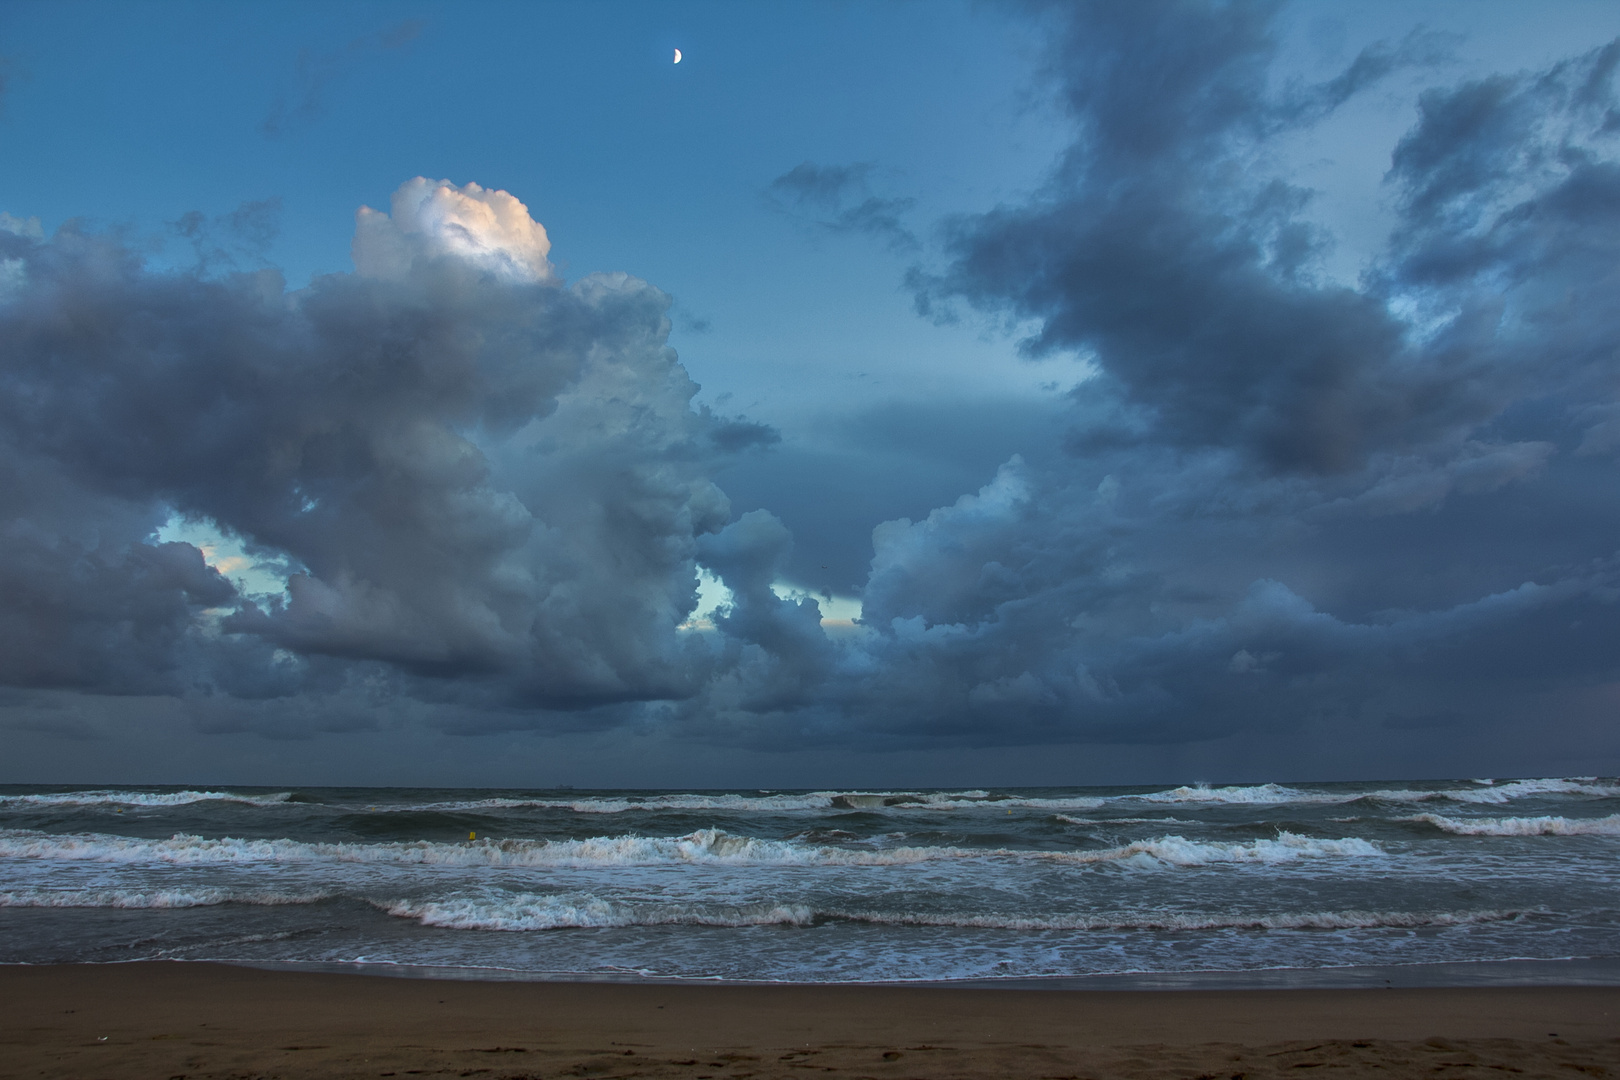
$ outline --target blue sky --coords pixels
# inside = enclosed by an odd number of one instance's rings
[[[0,673],[19,752],[8,779],[658,783],[1059,782],[1502,772],[1533,749],[1542,772],[1620,768],[1620,743],[1603,733],[1620,678],[1600,646],[1549,645],[1544,619],[1606,628],[1609,489],[1613,329],[1588,304],[1614,260],[1599,180],[1614,151],[1572,79],[1613,91],[1597,51],[1620,34],[1620,10],[1604,3],[1166,4],[1131,22],[1102,6],[829,3],[0,4],[0,206],[29,244],[13,291],[8,396],[61,404],[53,435],[24,409],[3,422],[16,473],[58,494],[13,510],[8,533],[68,560],[30,580],[108,573],[107,598],[196,546],[226,584],[171,585],[139,649],[100,629],[144,618],[45,586],[0,592],[33,659]],[[317,429],[295,402],[340,393],[325,381],[381,345],[306,328],[258,329],[269,355],[313,358],[255,448],[208,440],[253,404],[227,371],[268,309],[233,308],[261,271],[279,271],[277,310],[358,303],[350,251],[356,216],[417,176],[511,193],[547,231],[556,287],[582,298],[593,274],[625,272],[667,297],[667,332],[640,313],[633,387],[596,370],[625,337],[580,338],[553,383],[506,386],[469,411],[390,412],[355,426],[366,463],[296,481],[309,505],[361,500],[325,534],[271,512],[277,496],[242,473]],[[80,296],[54,326],[170,326],[146,361],[112,349],[82,359],[163,422],[106,451],[91,444],[122,423],[63,370],[40,313]],[[416,550],[411,530],[487,497],[487,514],[521,503],[523,540],[464,535]],[[1584,237],[1583,263],[1549,253],[1547,234],[1510,233],[1514,208],[1575,206],[1560,237]],[[426,636],[321,636],[309,619],[359,618],[362,592]],[[650,521],[635,484],[653,485],[663,516],[625,572],[574,561]],[[447,482],[440,448],[384,448],[394,432],[432,430],[478,461],[477,479]],[[438,313],[481,341],[542,332],[534,324],[454,306]],[[74,243],[85,235],[135,261],[116,303]],[[1494,263],[1435,277],[1441,253],[1484,234],[1503,238]],[[1492,690],[1473,675],[1545,646],[1559,657]],[[382,375],[325,424],[341,429],[400,387]],[[1159,262],[1092,257],[1131,223]],[[499,399],[539,393],[523,435],[505,430]],[[327,591],[285,601],[262,598],[292,573]],[[616,615],[556,615],[548,605],[576,592]],[[222,549],[276,572],[230,585]],[[388,491],[394,518],[359,496],[405,476],[420,487]],[[474,607],[501,624],[500,643],[461,618]],[[555,324],[608,326],[598,302]],[[1499,119],[1454,133],[1467,102]],[[1493,288],[1510,314],[1477,331]],[[710,630],[688,630],[718,595],[727,600]],[[560,669],[561,641],[600,653]],[[179,464],[153,441],[199,446]],[[1570,280],[1562,307],[1535,285]],[[1491,174],[1459,188],[1457,161]],[[240,360],[258,378],[289,360]],[[420,315],[421,298],[370,301]]]

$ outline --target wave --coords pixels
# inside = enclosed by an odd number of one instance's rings
[[[1620,814],[1594,819],[1573,819],[1561,816],[1550,816],[1457,819],[1428,813],[1411,816],[1402,820],[1425,823],[1453,834],[1473,836],[1529,836],[1546,835],[1569,836],[1583,835],[1606,836],[1620,836]]]
[[[1124,931],[1131,930],[1179,931],[1221,929],[1284,930],[1408,928],[1469,925],[1514,920],[1534,912],[1507,910],[1472,912],[1373,912],[1354,910],[1304,913],[1211,915],[1191,913],[1163,913],[1035,916],[902,914],[865,913],[829,916],[879,924],[1022,930]]]
[[[1468,912],[1381,912],[1357,910],[1264,914],[1219,914],[1157,911],[1102,914],[1050,914],[1036,915],[891,912],[817,908],[802,904],[764,903],[737,906],[630,903],[608,901],[586,894],[540,895],[526,893],[509,896],[456,897],[436,900],[401,900],[376,904],[387,913],[439,928],[514,932],[582,928],[678,925],[722,927],[803,926],[832,921],[892,926],[1028,931],[1065,931],[1328,930],[1462,926],[1514,920],[1534,913],[1518,910],[1492,910]]]
[[[1103,795],[1035,796],[977,790],[933,791],[899,790],[847,791],[829,790],[793,793],[666,793],[641,795],[565,797],[538,795],[389,803],[364,807],[367,811],[385,813],[557,810],[590,815],[614,815],[630,813],[699,812],[729,814],[849,811],[899,813],[1028,810],[1082,812],[1133,804],[1221,806],[1333,805],[1367,800],[1398,803],[1452,802],[1485,806],[1541,796],[1620,797],[1620,786],[1590,778],[1485,781],[1439,789],[1385,789],[1370,791],[1314,791],[1273,783],[1222,786],[1188,785],[1158,791]],[[292,802],[317,801],[289,792],[255,795],[209,790],[162,792],[98,790],[37,794],[0,794],[0,809],[105,805],[164,808],[211,801],[273,808]],[[321,804],[329,810],[360,808],[339,804]]]
[[[1540,779],[1504,781],[1475,781],[1471,787],[1424,790],[1416,789],[1386,789],[1358,792],[1329,792],[1307,791],[1273,783],[1219,787],[1185,786],[1159,792],[1111,797],[1109,801],[1134,800],[1156,803],[1226,804],[1231,805],[1328,805],[1370,800],[1389,802],[1423,802],[1437,800],[1474,804],[1500,804],[1523,798],[1554,795],[1620,797],[1620,786],[1599,783],[1593,778],[1578,779]]]
[[[1263,914],[1243,913],[1221,914],[1163,911],[1038,915],[895,912],[813,907],[802,903],[707,904],[635,903],[605,900],[589,894],[517,894],[510,895],[454,896],[435,899],[368,899],[369,904],[388,914],[438,928],[511,932],[585,928],[680,925],[715,927],[808,926],[818,922],[837,921],[878,925],[1025,931],[1066,931],[1329,930],[1460,926],[1513,920],[1538,913],[1519,909],[1460,912],[1379,912],[1358,910]],[[339,896],[328,891],[291,893],[196,887],[192,889],[33,889],[0,891],[0,907],[61,908],[170,909],[237,904],[260,906],[307,905]]]
[[[1168,816],[1150,817],[1080,817],[1059,813],[1052,815],[1053,820],[1067,824],[1090,827],[1095,826],[1114,826],[1127,824],[1166,825],[1199,825],[1198,821]]]
[[[484,799],[443,801],[421,804],[391,804],[369,808],[384,812],[505,810],[510,809],[552,809],[584,814],[617,814],[637,812],[704,811],[731,813],[757,812],[914,810],[947,811],[988,807],[998,809],[1096,809],[1109,801],[1104,797],[1039,798],[998,795],[982,790],[935,792],[890,790],[886,791],[855,792],[829,791],[775,795],[697,794],[669,794],[615,797],[589,797],[576,799],[492,797]]]
[[[39,794],[0,795],[0,810],[34,806],[43,807],[111,805],[145,807],[169,807],[204,802],[224,802],[251,805],[269,806],[287,803],[292,797],[291,791],[265,795],[242,795],[228,792],[192,790],[162,793],[108,790]]]
[[[65,908],[175,909],[236,903],[260,906],[296,905],[313,903],[332,898],[334,894],[324,892],[291,894],[257,891],[245,891],[206,887],[186,889],[28,889],[0,891],[0,907]]]
[[[1311,858],[1380,856],[1386,853],[1373,843],[1359,838],[1317,839],[1282,831],[1275,839],[1261,839],[1244,842],[1198,842],[1175,836],[1139,841],[1102,851],[1033,853],[1042,857],[1064,862],[1087,863],[1123,861],[1150,862],[1186,867],[1225,863],[1276,864]]]
[[[937,792],[893,790],[860,792],[821,791],[799,794],[747,796],[674,794],[610,799],[597,797],[571,800],[503,798],[396,807],[400,809],[466,810],[520,808],[564,809],[579,813],[614,814],[635,811],[689,810],[726,812],[859,810],[936,811],[1033,809],[1058,812],[1094,810],[1121,803],[1263,806],[1295,804],[1314,805],[1350,803],[1365,799],[1394,802],[1452,801],[1473,804],[1493,804],[1544,795],[1620,796],[1620,787],[1585,778],[1496,781],[1477,781],[1468,787],[1335,792],[1310,791],[1273,783],[1222,786],[1190,785],[1154,792],[1109,795],[1041,797],[1003,794],[980,790]]]
[[[413,919],[427,926],[455,929],[514,931],[666,925],[741,927],[773,925],[809,925],[816,917],[811,908],[803,904],[720,906],[627,904],[590,897],[523,894],[501,899],[456,898],[422,901],[401,900],[378,905],[391,915]]]
[[[1276,838],[1234,842],[1199,842],[1172,835],[1096,851],[1041,851],[947,847],[848,848],[746,837],[708,828],[675,838],[626,836],[564,841],[512,839],[443,843],[424,841],[376,843],[317,843],[280,839],[207,838],[181,833],[163,841],[96,834],[59,835],[20,830],[0,832],[0,857],[123,863],[198,865],[325,862],[498,867],[587,867],[693,863],[795,866],[884,866],[946,860],[1024,859],[1080,864],[1115,863],[1190,867],[1218,863],[1277,864],[1305,858],[1375,856],[1383,850],[1363,839],[1315,839],[1281,831]]]
[[[1620,786],[1599,783],[1592,779],[1535,779],[1500,782],[1480,781],[1474,787],[1428,792],[1374,792],[1364,797],[1383,799],[1387,801],[1424,801],[1439,799],[1469,804],[1490,805],[1506,803],[1517,799],[1553,795],[1585,796],[1610,798],[1620,796]]]
[[[495,797],[482,799],[445,801],[420,804],[390,804],[370,808],[383,812],[439,811],[444,812],[516,809],[552,809],[584,814],[617,814],[635,812],[694,811],[714,811],[738,813],[828,809],[837,793],[816,793],[807,795],[750,796],[734,795],[691,795],[681,794],[571,799]]]

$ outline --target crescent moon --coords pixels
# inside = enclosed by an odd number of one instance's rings
[[[680,49],[676,48],[674,51],[673,63],[678,64],[682,61],[682,54]]]

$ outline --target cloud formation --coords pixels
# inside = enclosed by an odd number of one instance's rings
[[[766,193],[776,208],[832,233],[862,233],[878,237],[894,250],[908,251],[918,247],[917,239],[901,219],[915,204],[915,199],[907,197],[879,197],[870,191],[871,163],[825,166],[805,161],[772,181]]]
[[[357,275],[332,275],[289,293],[272,271],[222,276],[154,274],[113,238],[65,229],[49,240],[0,233],[19,280],[0,316],[4,354],[4,464],[20,497],[7,501],[5,610],[12,619],[10,684],[122,692],[293,694],[332,674],[334,661],[379,665],[394,678],[452,684],[493,704],[560,708],[690,694],[693,666],[675,629],[695,604],[695,539],[726,525],[728,503],[704,474],[718,420],[691,410],[692,384],[666,345],[668,297],[625,275],[594,275],[565,288],[550,273],[544,232],[508,194],[417,179],[399,191],[395,218],[362,208],[356,234]],[[171,513],[202,520],[293,566],[285,597],[244,597],[188,544],[153,545],[152,534]],[[262,671],[241,685],[245,649]]]
[[[561,279],[544,229],[512,194],[418,178],[356,220],[355,272],[289,292],[273,271],[156,274],[115,238],[68,227],[50,237],[0,218],[0,467],[14,496],[0,521],[0,677],[9,688],[176,697],[209,729],[363,726],[381,701],[454,731],[636,726],[745,747],[975,747],[1071,743],[1264,745],[1319,724],[1378,748],[1468,731],[1518,761],[1527,747],[1577,752],[1620,688],[1620,487],[1620,319],[1612,302],[1620,268],[1619,43],[1534,71],[1445,84],[1444,43],[1423,34],[1376,45],[1313,84],[1278,77],[1275,4],[1097,2],[1036,7],[1050,45],[1042,70],[1073,139],[1033,197],[943,223],[941,244],[907,280],[925,315],[964,307],[1027,330],[1027,356],[1079,355],[1094,372],[1068,393],[1058,435],[1047,404],[995,424],[1028,442],[975,490],[874,529],[858,630],[830,632],[813,597],[784,594],[795,538],[771,506],[737,515],[714,480],[740,454],[756,472],[775,431],[691,405],[696,388],[667,344],[669,298],[623,274]],[[1398,220],[1383,251],[1353,286],[1322,269],[1332,239],[1311,216],[1313,195],[1272,170],[1279,140],[1314,125],[1401,67],[1430,82],[1384,181]],[[803,163],[770,186],[781,206],[830,228],[904,237],[901,202],[870,195],[868,167]],[[208,523],[289,570],[284,595],[248,595],[188,544],[156,541],[171,516]],[[707,631],[689,628],[700,568],[730,591]],[[902,418],[945,446],[964,425],[923,401]],[[777,473],[782,508],[801,496],[803,462]]]
[[[881,526],[865,608],[884,685],[885,716],[969,740],[1183,740],[1345,716],[1366,724],[1444,704],[1480,723],[1540,714],[1536,704],[1620,676],[1601,640],[1617,625],[1613,483],[1580,454],[1608,454],[1619,325],[1609,304],[1617,263],[1614,44],[1542,71],[1428,90],[1416,126],[1395,149],[1388,180],[1401,214],[1387,253],[1359,288],[1333,282],[1319,268],[1330,239],[1308,218],[1311,194],[1255,167],[1278,135],[1318,119],[1397,65],[1433,58],[1436,42],[1371,46],[1343,73],[1312,87],[1278,81],[1273,4],[1051,5],[1048,74],[1076,138],[1034,199],[949,223],[944,268],[910,279],[925,314],[958,302],[1035,329],[1022,348],[1032,359],[1063,351],[1088,358],[1097,374],[1074,389],[1068,461],[1033,473],[1013,462],[983,491],[921,521]]]
[[[409,19],[377,32],[352,39],[342,50],[301,49],[297,58],[295,72],[296,90],[290,95],[278,96],[259,126],[260,133],[270,138],[278,138],[288,132],[315,122],[325,110],[327,94],[330,87],[346,75],[367,55],[401,50],[420,36],[423,26],[421,20]]]

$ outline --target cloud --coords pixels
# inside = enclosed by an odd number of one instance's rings
[[[1393,151],[1387,185],[1401,215],[1384,256],[1358,288],[1335,283],[1319,269],[1331,239],[1310,218],[1312,195],[1267,172],[1276,139],[1327,114],[1399,67],[1436,68],[1448,43],[1420,33],[1365,49],[1346,69],[1313,85],[1277,80],[1273,4],[1094,4],[1040,8],[1051,32],[1046,74],[1074,129],[1074,142],[1033,198],[948,222],[942,262],[909,278],[926,314],[962,303],[1032,331],[1025,354],[1076,353],[1098,372],[1072,391],[1066,452],[1013,457],[984,488],[924,517],[879,524],[862,606],[865,635],[839,644],[826,689],[805,708],[770,713],[763,740],[864,738],[876,746],[1277,741],[1324,723],[1374,746],[1417,716],[1466,714],[1474,727],[1533,722],[1548,740],[1547,703],[1620,678],[1601,642],[1620,628],[1612,468],[1617,322],[1610,296],[1620,264],[1613,44],[1539,71],[1428,89],[1417,123]],[[865,172],[805,165],[777,181],[806,207],[839,207]],[[1593,718],[1570,717],[1571,739]]]
[[[1060,99],[1078,131],[1076,140],[1038,199],[954,222],[947,238],[950,261],[943,273],[913,278],[925,312],[956,298],[1040,327],[1022,346],[1031,357],[1067,350],[1095,358],[1103,376],[1077,391],[1187,447],[1236,446],[1269,469],[1326,472],[1354,469],[1369,452],[1410,442],[1466,404],[1457,376],[1415,355],[1381,297],[1318,281],[1313,264],[1328,240],[1302,216],[1311,195],[1247,166],[1269,137],[1347,98],[1393,65],[1393,58],[1369,67],[1366,53],[1326,88],[1272,93],[1267,70],[1275,50],[1269,4],[1079,5],[1057,23],[1051,68]]]
[[[420,20],[406,20],[378,32],[353,39],[340,51],[299,50],[295,71],[296,90],[290,95],[279,95],[259,127],[260,132],[269,138],[277,138],[292,130],[312,124],[325,112],[328,89],[356,68],[366,56],[403,49],[420,36],[423,26]]]
[[[840,166],[820,166],[806,160],[772,181],[767,190],[768,197],[777,209],[834,233],[864,233],[881,239],[897,252],[917,249],[917,239],[902,221],[902,217],[914,207],[916,200],[911,198],[884,198],[871,194],[869,180],[874,168],[869,162]]]
[[[924,310],[967,307],[1026,330],[1030,362],[1060,351],[1083,357],[1094,374],[1057,401],[878,405],[829,422],[837,452],[781,443],[768,425],[692,406],[695,387],[669,346],[669,297],[624,274],[561,279],[544,229],[511,194],[419,178],[356,220],[356,269],[289,292],[273,270],[155,273],[115,238],[69,227],[50,237],[7,218],[0,246],[0,477],[14,494],[0,512],[0,681],[26,695],[166,695],[205,729],[289,736],[420,723],[462,733],[623,728],[706,744],[776,751],[1095,745],[1228,748],[1229,760],[1274,760],[1322,733],[1394,771],[1446,771],[1464,742],[1506,772],[1584,755],[1620,680],[1620,487],[1615,484],[1620,203],[1615,44],[1530,72],[1443,83],[1439,44],[1420,35],[1370,49],[1311,84],[1278,78],[1274,4],[1066,4],[1034,9],[1050,32],[1043,72],[1073,139],[1033,196],[953,220],[909,279]],[[1288,182],[1282,142],[1405,64],[1429,81],[1384,181],[1397,221],[1385,249],[1354,287],[1321,270],[1331,239],[1311,217],[1313,194]],[[779,205],[825,228],[859,229],[871,167],[803,164],[771,186]],[[285,596],[245,596],[190,545],[156,540],[176,513],[288,568]],[[860,623],[829,634],[810,588],[860,586]],[[699,570],[722,582],[729,599],[694,629]],[[720,480],[748,490],[735,514]],[[846,534],[871,529],[859,561]]]
[[[357,213],[352,257],[359,275],[403,281],[419,259],[453,258],[513,282],[540,282],[555,276],[547,257],[551,246],[544,227],[530,217],[527,206],[505,191],[483,189],[476,182],[459,187],[446,180],[432,181],[419,177],[402,185],[392,196],[390,215],[363,206]]]
[[[307,696],[335,693],[355,678],[383,679],[403,695],[558,708],[691,694],[690,644],[675,630],[694,606],[696,538],[726,525],[728,502],[704,474],[729,437],[722,423],[690,408],[695,388],[666,344],[668,297],[626,275],[594,275],[564,287],[549,270],[544,232],[508,194],[414,180],[400,189],[396,218],[362,210],[355,251],[364,275],[331,275],[290,293],[272,271],[221,275],[153,273],[113,237],[66,229],[48,240],[0,233],[1,254],[21,261],[21,287],[0,310],[4,347],[3,462],[13,479],[5,526],[6,604],[14,628],[10,683],[103,692]],[[241,596],[189,545],[148,542],[171,513],[202,521],[293,567],[285,596],[260,603]]]
[[[278,196],[262,200],[245,202],[228,214],[210,218],[198,211],[190,211],[170,225],[174,232],[188,241],[194,249],[198,271],[204,273],[226,266],[235,267],[243,262],[264,264],[269,249],[279,232],[279,219],[282,203]]]

